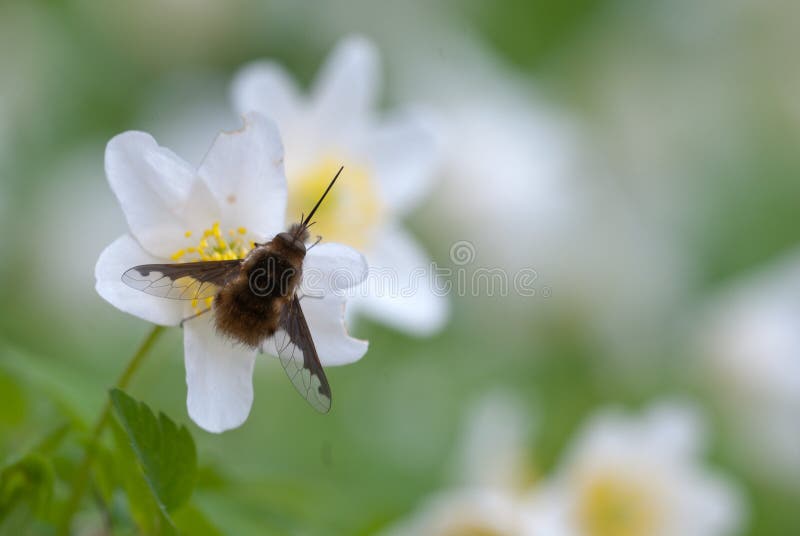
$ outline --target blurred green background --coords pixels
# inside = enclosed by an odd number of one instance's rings
[[[275,58],[306,85],[337,39],[355,31],[374,39],[384,58],[382,107],[419,100],[434,109],[444,100],[430,79],[414,78],[420,63],[454,73],[453,92],[465,92],[479,72],[470,59],[489,64],[535,106],[556,110],[579,129],[580,151],[569,180],[582,201],[571,225],[541,237],[541,219],[526,220],[526,203],[517,206],[521,224],[512,238],[492,236],[491,215],[465,214],[453,200],[459,180],[450,176],[408,223],[436,261],[448,267],[450,243],[469,239],[491,265],[521,264],[535,268],[553,294],[548,298],[451,297],[452,316],[444,331],[428,339],[412,338],[365,320],[355,325],[355,334],[370,340],[370,351],[362,361],[327,373],[336,393],[335,412],[320,417],[299,400],[277,363],[261,359],[256,368],[254,410],[244,427],[218,436],[198,430],[186,417],[181,332],[171,328],[135,379],[129,393],[191,428],[203,472],[193,502],[225,534],[372,534],[412,511],[426,495],[447,486],[467,407],[485,392],[502,388],[521,398],[537,418],[530,456],[541,473],[553,467],[581,421],[606,402],[639,407],[663,395],[683,395],[700,403],[710,419],[711,461],[743,486],[749,511],[746,535],[800,534],[800,486],[796,477],[759,469],[757,450],[742,454],[733,414],[697,346],[704,308],[730,285],[793,250],[800,240],[797,209],[800,198],[800,74],[796,62],[800,8],[790,1],[637,2],[612,0],[413,2],[390,6],[363,2],[145,1],[1,1],[0,10],[0,461],[15,460],[64,423],[93,423],[110,386],[150,326],[111,307],[94,292],[93,266],[101,249],[124,230],[124,222],[103,177],[105,141],[124,130],[145,130],[195,163],[218,129],[234,122],[227,94],[230,78],[246,61]],[[80,456],[79,443],[66,441],[57,453],[56,471],[69,476]],[[489,83],[472,100],[492,102],[496,97]],[[488,189],[514,188],[498,178],[485,177]],[[584,255],[588,244],[602,252]]]

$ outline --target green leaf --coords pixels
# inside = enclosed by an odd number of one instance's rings
[[[54,476],[52,467],[47,459],[35,454],[31,454],[4,468],[0,474],[0,533],[17,533],[37,515],[43,515],[51,499],[54,485]]]
[[[108,453],[107,461],[100,457],[100,461],[107,462],[98,464],[98,468],[107,473],[106,479],[116,481],[125,492],[130,510],[130,516],[139,528],[141,533],[157,536],[171,536],[177,533],[169,515],[164,509],[155,496],[145,477],[127,433],[118,422],[112,421],[112,431],[117,447],[113,453]]]
[[[197,478],[197,457],[195,444],[188,430],[184,426],[179,427],[163,413],[156,416],[150,408],[142,402],[138,402],[120,390],[114,388],[110,394],[115,414],[127,435],[131,446],[140,465],[147,483],[158,502],[165,512],[172,512],[187,502],[191,495]]]
[[[198,509],[194,505],[190,503],[176,512],[173,518],[175,524],[181,534],[192,535],[201,534],[207,536],[222,536],[223,533]]]

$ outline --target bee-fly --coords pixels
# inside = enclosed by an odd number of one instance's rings
[[[124,273],[121,278],[128,286],[155,296],[184,300],[213,299],[209,308],[185,320],[189,320],[213,309],[216,331],[249,347],[261,349],[266,340],[274,336],[279,359],[296,388],[319,412],[327,413],[331,406],[331,390],[321,364],[307,323],[303,313],[297,291],[302,277],[302,268],[312,218],[342,172],[340,168],[310,213],[268,242],[256,245],[243,259],[195,262],[172,264],[154,264],[135,266]]]

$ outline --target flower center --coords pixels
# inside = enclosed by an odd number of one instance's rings
[[[203,231],[200,240],[196,244],[180,249],[171,255],[171,260],[181,263],[186,262],[232,260],[244,258],[253,246],[252,242],[245,241],[244,236],[247,232],[247,228],[241,227],[235,230],[231,229],[226,234],[221,231],[219,222],[214,222],[211,228]],[[193,235],[192,231],[186,231],[184,235],[187,240],[191,240]]]
[[[195,241],[192,231],[186,231],[184,235],[188,244],[195,244],[180,249],[171,255],[171,259],[178,263],[243,259],[254,246],[252,242],[245,239],[248,230],[243,227],[229,230],[223,234],[219,222],[214,222],[210,228],[205,230],[201,233],[199,241]],[[192,302],[192,307],[199,312],[203,309],[195,298]],[[211,307],[214,298],[210,297],[204,300],[205,309]]]
[[[631,479],[622,478],[618,475],[608,475],[595,478],[583,491],[578,512],[579,521],[586,534],[593,536],[644,536],[655,534],[659,523],[659,513],[652,488],[647,487]]]
[[[319,235],[330,241],[339,242],[358,248],[363,248],[371,243],[377,228],[383,218],[384,207],[380,199],[374,179],[367,168],[348,163],[342,175],[314,216],[315,225],[312,229],[312,233]],[[331,157],[325,157],[312,166],[290,177],[289,184],[289,198],[287,214],[290,223],[295,223],[303,212],[307,214],[318,200],[341,165],[342,160]]]
[[[495,528],[483,525],[470,523],[463,523],[450,527],[449,526],[441,536],[507,536],[495,530]]]

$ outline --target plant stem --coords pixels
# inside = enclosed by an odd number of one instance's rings
[[[110,398],[106,397],[106,401],[93,429],[86,447],[85,454],[72,485],[71,493],[62,513],[61,521],[59,525],[59,534],[66,536],[70,534],[70,527],[72,519],[79,506],[88,483],[90,470],[97,450],[98,444],[103,432],[108,424],[111,414],[111,403]],[[154,326],[146,338],[132,357],[115,384],[115,387],[124,390],[164,330],[163,326]]]

